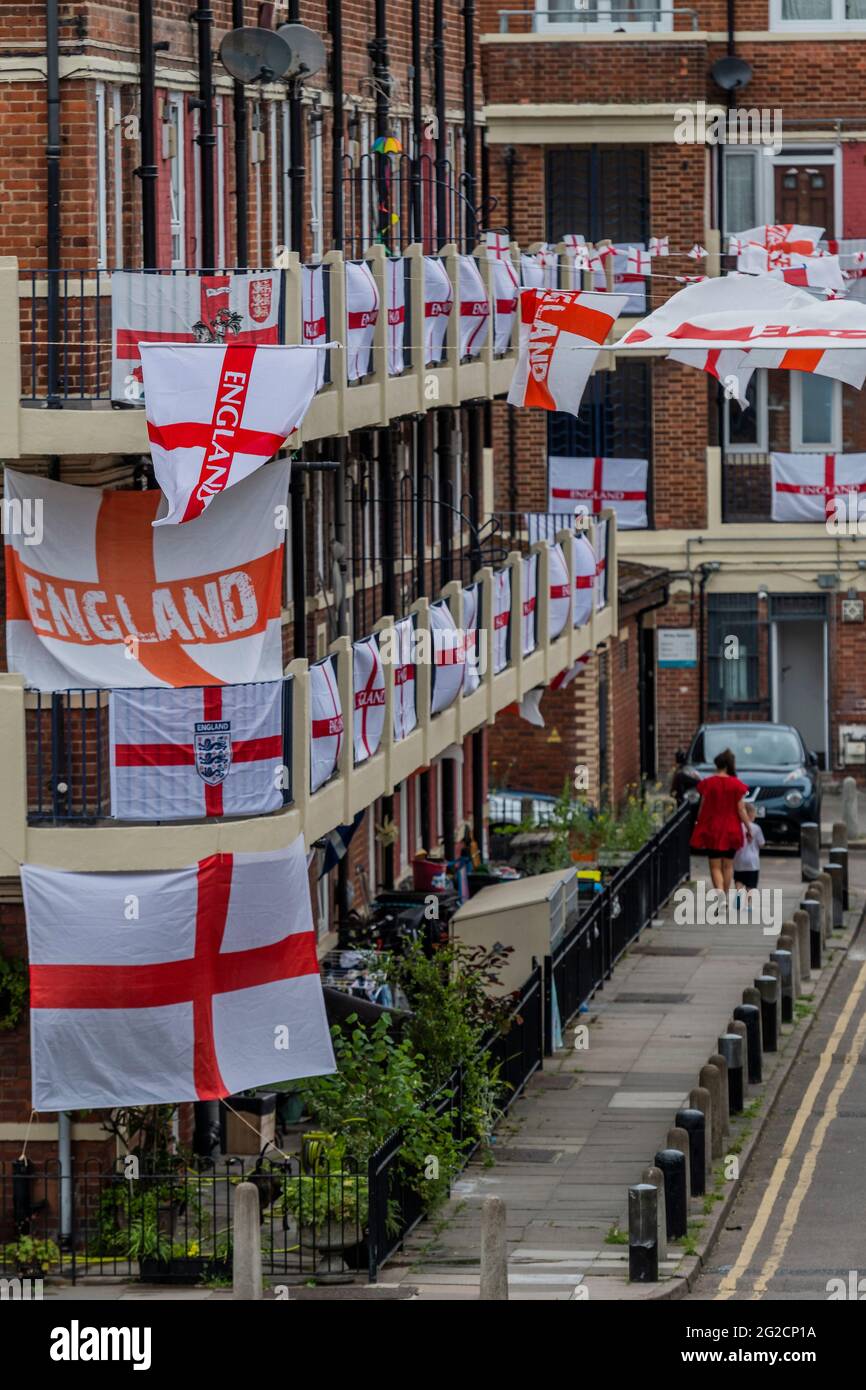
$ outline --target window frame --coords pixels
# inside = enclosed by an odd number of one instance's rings
[[[750,444],[730,443],[730,413],[732,409],[740,409],[733,401],[723,399],[723,438],[725,455],[767,454],[769,450],[768,378],[766,368],[757,368],[754,377],[756,394],[755,403],[755,411],[757,423],[757,441],[754,445]],[[799,374],[791,373],[792,377]]]
[[[619,9],[615,0],[597,0],[596,19],[587,18],[588,9],[579,9],[575,4],[575,18],[571,20],[551,20],[545,11],[549,11],[551,0],[536,0],[533,22],[534,32],[557,33],[608,33],[623,29],[627,32],[671,32],[673,28],[673,13],[660,14],[658,21],[646,18],[640,20],[610,19],[611,12]],[[650,5],[644,4],[636,8],[650,9]],[[660,1],[660,10],[664,8]]]
[[[170,269],[186,269],[186,232],[185,105],[183,93],[168,92],[163,109],[163,122],[165,127],[174,130],[175,142],[174,154],[169,153],[166,158],[168,167]],[[176,190],[176,204],[172,209],[172,199]],[[176,244],[179,244],[180,256],[175,255]]]
[[[802,19],[785,19],[782,14],[783,0],[770,0],[769,15],[770,31],[826,33],[835,30],[846,32],[861,32],[866,30],[866,18],[850,20],[844,17],[845,11],[845,0],[831,0],[831,15],[825,18],[808,20]]]
[[[831,379],[832,393],[831,405],[832,421],[832,440],[824,442],[802,441],[802,425],[803,373],[794,371],[790,373],[789,407],[790,411],[790,433],[789,444],[791,453],[842,453],[842,383]]]

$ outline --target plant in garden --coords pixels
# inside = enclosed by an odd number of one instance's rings
[[[15,1268],[20,1277],[40,1277],[48,1271],[52,1264],[58,1263],[60,1258],[59,1249],[55,1242],[49,1239],[42,1240],[28,1235],[21,1235],[16,1241],[6,1244],[3,1248],[3,1262]]]
[[[28,973],[25,961],[19,957],[10,959],[0,954],[0,1031],[6,1031],[16,1028],[28,998]]]

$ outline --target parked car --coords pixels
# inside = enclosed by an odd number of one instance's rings
[[[702,725],[697,731],[689,748],[684,772],[700,779],[715,772],[714,757],[725,748],[730,748],[736,759],[737,776],[750,788],[748,800],[754,801],[766,841],[799,843],[801,825],[806,822],[820,823],[821,801],[817,755],[807,748],[795,726],[768,722],[721,722]]]

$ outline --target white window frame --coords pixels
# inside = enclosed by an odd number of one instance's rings
[[[278,246],[280,242],[279,233],[279,199],[278,195],[280,171],[279,162],[277,115],[276,103],[271,101],[268,106],[268,150],[269,184],[271,255],[276,260]],[[269,260],[264,264],[271,264]]]
[[[225,130],[223,97],[217,96],[214,102],[214,114],[216,134],[216,192],[217,266],[222,269],[226,268],[225,186]]]
[[[361,112],[359,118],[359,144],[360,148],[359,167],[361,171],[361,226],[362,250],[371,244],[371,208],[375,183],[375,162],[372,155],[371,143],[371,116],[366,112]]]
[[[282,155],[281,168],[282,190],[282,209],[283,227],[282,244],[293,250],[297,250],[291,244],[291,147],[289,109],[289,102],[283,102],[281,114],[282,134]]]
[[[724,454],[740,454],[767,453],[769,436],[768,415],[767,369],[757,369],[754,376],[755,386],[755,410],[757,422],[757,441],[754,445],[746,444],[731,444],[729,435],[730,412],[741,410],[736,401],[725,400],[723,413],[724,439]]]
[[[119,268],[123,265],[123,168],[121,90],[119,85],[113,84],[111,94],[113,123],[112,138],[112,158],[113,164],[112,179],[114,202],[114,265]]]
[[[201,167],[200,158],[193,157],[194,216],[195,242],[195,268],[202,268],[202,204],[201,181]],[[192,142],[194,146],[201,129],[201,116],[200,109],[196,108],[192,113]]]
[[[97,128],[96,195],[97,218],[96,222],[97,244],[97,269],[108,269],[108,222],[106,142],[107,138],[106,95],[105,84],[99,81],[95,86],[96,124]]]
[[[827,34],[834,31],[866,31],[866,19],[848,20],[845,16],[845,0],[831,0],[832,13],[829,17],[809,20],[801,19],[786,19],[782,17],[783,0],[770,0],[770,30],[786,32],[821,32]]]
[[[640,20],[612,19],[611,12],[618,10],[617,0],[597,0],[596,16],[591,18],[588,10],[579,9],[576,4],[574,20],[550,20],[546,12],[551,8],[551,0],[536,0],[536,12],[534,16],[534,30],[538,32],[565,33],[592,33],[611,32],[622,29],[628,32],[663,32],[672,30],[673,14],[660,14],[658,22],[648,17]],[[670,10],[674,0],[661,0],[660,8]],[[638,9],[651,7],[644,1],[643,5],[636,5]]]
[[[790,452],[817,453],[825,452],[838,453],[842,448],[842,384],[838,381],[832,381],[832,439],[828,441],[802,441],[802,396],[803,374],[794,370],[790,375]]]
[[[323,124],[320,107],[312,106],[309,113],[310,126],[309,137],[310,163],[309,196],[311,241],[312,245],[312,260],[315,264],[321,261],[324,253],[324,236],[323,213],[324,191],[323,162]]]
[[[169,266],[173,269],[184,269],[186,261],[185,149],[185,109],[183,96],[178,93],[169,93],[166,98],[163,114],[164,125],[173,129],[175,133],[175,153],[168,158],[169,196],[170,204],[173,187],[176,183],[177,194],[175,211],[177,216],[170,219],[171,254]],[[176,238],[179,242],[180,256],[174,255]],[[169,118],[165,120],[166,110]]]

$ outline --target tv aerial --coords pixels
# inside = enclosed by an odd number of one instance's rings
[[[245,84],[261,81],[268,82],[284,76],[295,62],[295,56],[285,36],[270,30],[254,27],[242,27],[229,31],[220,43],[219,56],[224,66],[235,79]],[[303,26],[284,26],[288,28]]]
[[[291,51],[291,59],[288,69],[283,71],[288,79],[301,83],[324,67],[326,62],[326,51],[322,38],[308,27],[297,23],[286,23],[277,29],[276,34],[284,41]]]

